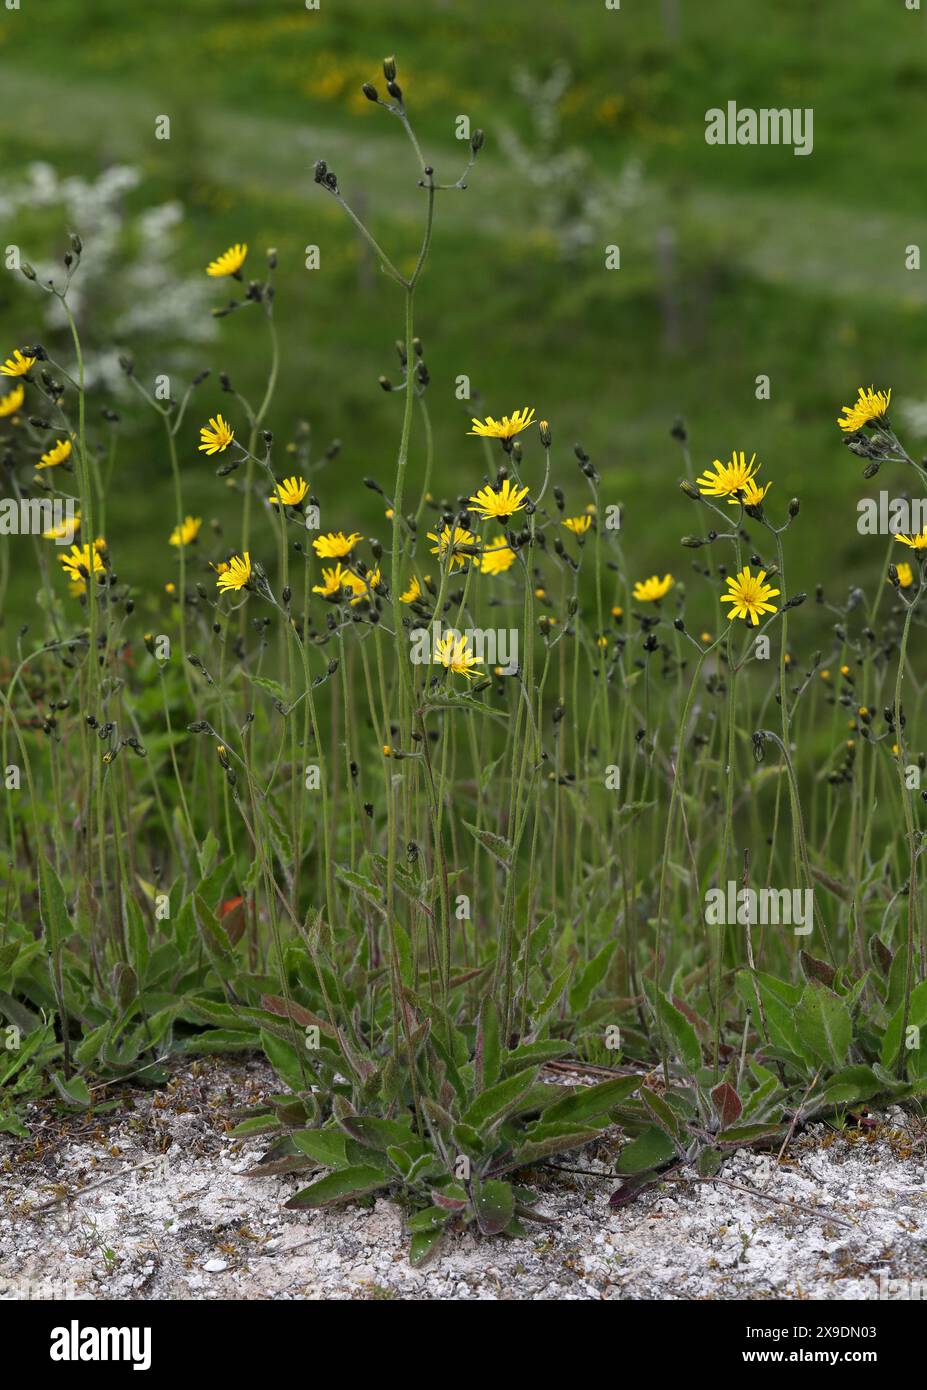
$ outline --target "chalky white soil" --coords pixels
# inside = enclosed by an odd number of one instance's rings
[[[30,1142],[0,1135],[0,1298],[108,1299],[843,1299],[880,1297],[886,1297],[927,1297],[927,1129],[922,1121],[893,1109],[873,1128],[836,1133],[817,1125],[794,1141],[784,1162],[741,1150],[722,1167],[723,1183],[666,1183],[619,1211],[606,1204],[616,1184],[608,1175],[621,1142],[618,1134],[562,1163],[596,1171],[604,1176],[538,1169],[539,1211],[558,1220],[559,1228],[537,1227],[527,1239],[489,1241],[457,1233],[433,1262],[418,1271],[408,1265],[401,1208],[386,1200],[318,1212],[287,1212],[282,1203],[309,1179],[297,1177],[248,1179],[243,1172],[259,1159],[266,1144],[229,1138],[233,1110],[277,1088],[269,1071],[260,1061],[206,1061],[184,1068],[162,1091],[121,1091],[121,1108],[112,1115],[63,1121],[50,1106],[34,1109]]]

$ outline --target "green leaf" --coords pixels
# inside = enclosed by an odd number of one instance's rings
[[[507,839],[486,830],[479,828],[467,821],[462,822],[473,836],[475,840],[495,858],[506,869],[510,868],[514,851],[512,843]]]
[[[275,1036],[262,1028],[260,1032],[261,1044],[270,1063],[277,1075],[295,1093],[308,1088],[308,1081],[304,1073],[301,1059],[294,1046]]]
[[[347,1166],[346,1139],[344,1134],[333,1129],[307,1129],[294,1133],[291,1137],[294,1145],[301,1152],[327,1167],[338,1168]]]
[[[822,1103],[829,1105],[839,1105],[864,1101],[884,1090],[884,1086],[871,1067],[863,1065],[851,1065],[836,1073],[828,1079],[817,1099]]]
[[[480,1094],[462,1116],[462,1123],[478,1131],[490,1127],[504,1117],[508,1112],[531,1087],[537,1079],[539,1068],[533,1067],[518,1073],[487,1089]]]
[[[61,1074],[55,1071],[52,1075],[52,1081],[60,1097],[68,1104],[84,1109],[89,1108],[92,1102],[91,1094],[87,1085],[83,1078],[79,1076],[73,1076],[66,1082]]]
[[[852,1023],[848,1009],[840,998],[816,979],[810,979],[806,985],[794,1014],[795,1026],[802,1041],[820,1063],[837,1067],[843,1067],[852,1041]]]
[[[473,1203],[479,1228],[484,1235],[494,1235],[504,1231],[514,1215],[515,1200],[512,1187],[507,1183],[496,1180],[489,1180],[474,1186]]]
[[[71,934],[72,926],[67,909],[63,887],[53,866],[44,856],[39,856],[38,863],[40,914],[47,944],[52,955],[56,956],[64,939]]]
[[[724,1131],[716,1136],[716,1142],[723,1147],[734,1147],[748,1145],[767,1139],[780,1139],[784,1137],[787,1131],[785,1126],[759,1124],[750,1126],[733,1127]]]
[[[382,1189],[388,1186],[389,1180],[383,1169],[358,1165],[346,1167],[326,1175],[294,1195],[284,1206],[289,1209],[317,1208],[349,1201]]]
[[[481,1090],[493,1085],[498,1081],[500,1070],[500,1052],[499,1019],[495,1003],[491,996],[487,995],[483,1002],[480,1013],[477,1033],[476,1058],[477,1088]]]
[[[601,983],[605,976],[617,943],[613,938],[603,946],[584,969],[572,985],[569,994],[571,1011],[576,1015],[584,1011],[595,988]]]
[[[718,1149],[706,1148],[699,1153],[697,1161],[697,1170],[700,1177],[713,1177],[718,1171],[723,1160],[723,1155]]]
[[[676,1053],[691,1075],[697,1073],[702,1064],[702,1052],[695,1029],[682,1012],[676,1008],[667,995],[659,993],[656,999],[656,1010],[658,1019],[675,1045]]]
[[[676,1152],[673,1143],[661,1129],[654,1126],[645,1130],[622,1150],[617,1165],[617,1171],[622,1174],[634,1175],[656,1167],[674,1157]]]
[[[881,1049],[881,1062],[884,1067],[892,1067],[896,1061],[902,1042],[901,1028],[904,1017],[903,999],[886,1028]],[[907,1022],[908,1027],[923,1028],[927,1023],[927,980],[914,987],[911,993],[909,1012]]]
[[[418,1268],[425,1264],[434,1254],[442,1242],[444,1230],[441,1226],[427,1231],[414,1232],[410,1243],[409,1262],[413,1267]]]
[[[584,1122],[606,1113],[631,1095],[640,1086],[641,1076],[615,1078],[592,1086],[576,1088],[566,1094],[563,1100],[556,1102],[545,1110],[544,1117],[545,1122]]]

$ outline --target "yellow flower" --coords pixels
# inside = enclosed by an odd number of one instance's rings
[[[201,427],[200,432],[201,442],[198,449],[211,455],[225,450],[234,438],[234,433],[220,413],[217,417],[211,418],[207,427]]]
[[[868,391],[858,387],[858,400],[851,406],[844,406],[842,410],[843,418],[836,419],[839,427],[846,432],[854,432],[873,422],[881,419],[886,414],[891,398],[891,388],[886,392],[881,391],[875,392],[871,385]]]
[[[603,649],[607,648],[608,644],[608,640],[606,636],[600,635],[596,640],[596,644],[599,648]]]
[[[174,528],[169,538],[169,543],[174,546],[186,545],[196,540],[202,524],[202,519],[193,517],[188,515],[182,523]]]
[[[632,592],[634,598],[639,601],[646,602],[654,602],[663,598],[673,586],[675,581],[668,572],[661,580],[656,574],[643,581],[636,582]]]
[[[89,545],[79,546],[72,544],[68,553],[59,557],[65,572],[72,583],[72,593],[83,593],[86,588],[86,581],[89,575],[103,572],[104,568],[100,555],[101,543],[95,543],[93,547]]]
[[[356,595],[349,600],[352,606],[361,602],[365,597],[369,597],[374,589],[379,586],[381,577],[379,567],[362,578],[349,571],[344,574],[343,584]]]
[[[612,617],[619,618],[623,616],[623,607],[619,605],[614,605],[611,610]]]
[[[476,561],[477,566],[483,573],[491,576],[504,573],[511,567],[515,560],[515,554],[503,536],[498,538],[485,546]]]
[[[700,639],[703,643],[707,644],[711,642],[712,638],[711,634],[704,630],[700,635]]]
[[[70,539],[80,526],[80,513],[76,512],[72,520],[64,519],[60,524],[53,526],[42,533],[43,538],[54,540],[65,538]]]
[[[0,365],[0,374],[11,377],[25,376],[36,362],[37,358],[24,356],[18,348],[14,350],[13,355]]]
[[[232,556],[226,568],[218,575],[217,586],[222,592],[237,591],[245,587],[250,581],[252,572],[249,552],[245,552],[243,557]]]
[[[592,523],[592,517],[588,513],[580,516],[565,518],[561,524],[575,535],[580,536],[584,535],[590,528]]]
[[[317,593],[325,597],[333,597],[339,595],[345,583],[347,573],[339,562],[333,567],[322,567],[323,584],[314,586],[312,592]]]
[[[239,271],[245,260],[248,248],[246,244],[235,244],[214,260],[210,262],[206,268],[206,273],[212,277],[221,277],[234,275]]]
[[[400,595],[400,601],[404,603],[412,603],[420,597],[422,593],[421,586],[417,577],[413,576],[410,580],[407,588],[404,593]]]
[[[896,567],[899,584],[901,588],[909,588],[913,582],[913,573],[911,565],[905,562],[901,562]]]
[[[461,554],[460,547],[477,547],[479,542],[476,536],[468,530],[455,525],[452,530],[449,526],[445,525],[439,536],[434,533],[427,533],[427,537],[437,543],[431,549],[431,553],[437,555],[443,560],[449,551],[451,552],[451,569],[463,568],[470,557],[465,551]]]
[[[927,529],[915,535],[910,536],[903,534],[897,534],[895,538],[897,541],[910,547],[916,550],[922,550],[927,549]]]
[[[272,504],[277,505],[281,503],[288,506],[297,506],[306,495],[308,490],[308,484],[304,479],[293,476],[276,485],[275,493],[269,499]]]
[[[22,406],[25,393],[23,385],[18,385],[0,398],[0,418],[4,418],[14,414]]]
[[[469,498],[469,502],[477,509],[484,520],[494,518],[505,521],[514,513],[522,509],[524,505],[524,499],[529,491],[528,487],[518,488],[513,486],[510,479],[504,479],[498,492],[487,486]]]
[[[528,427],[533,422],[535,411],[526,407],[522,410],[516,410],[512,416],[503,416],[499,422],[488,416],[484,423],[475,418],[472,419],[473,428],[467,433],[478,436],[505,439],[510,439]]]
[[[176,592],[176,585],[170,581],[164,585],[165,591],[168,595],[173,596]]]
[[[42,455],[36,466],[36,470],[41,470],[59,465],[67,460],[72,452],[72,444],[70,439],[62,439],[51,449]]]
[[[762,486],[758,485],[754,478],[750,478],[743,488],[741,494],[744,506],[759,507],[772,485],[772,481]],[[728,505],[739,505],[740,498],[732,497],[728,499]]]
[[[472,668],[481,664],[470,649],[466,637],[449,633],[438,642],[434,653],[433,664],[440,664],[456,674],[462,675],[469,680],[473,678],[474,673]]]
[[[709,468],[696,480],[702,494],[713,496],[733,498],[737,500],[736,495],[747,490],[760,466],[755,464],[756,454],[754,452],[748,465],[744,452],[733,451],[730,462],[724,463],[717,459],[712,462],[713,474]]]
[[[343,532],[322,534],[313,540],[313,547],[320,558],[331,558],[338,559],[347,556],[361,538],[361,533],[353,533],[347,537]]]
[[[731,592],[722,596],[720,602],[734,605],[727,616],[730,622],[737,616],[758,626],[760,614],[777,612],[776,607],[768,602],[770,597],[778,595],[780,591],[765,584],[766,572],[762,570],[755,576],[751,575],[750,567],[746,566],[735,578],[727,577],[727,583]]]

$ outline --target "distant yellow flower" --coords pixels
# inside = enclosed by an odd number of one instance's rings
[[[400,595],[400,601],[404,603],[411,603],[420,598],[422,593],[421,586],[417,577],[413,576],[410,580],[407,589]]]
[[[292,476],[277,484],[275,491],[270,497],[270,502],[275,505],[283,504],[289,506],[297,506],[308,493],[308,483],[300,477]]]
[[[752,455],[748,464],[744,451],[734,451],[729,462],[723,463],[716,458],[711,466],[715,471],[708,469],[696,480],[699,488],[704,495],[732,498],[736,501],[736,495],[747,490],[761,465],[755,464],[756,454]]]
[[[221,277],[234,275],[239,271],[245,260],[248,248],[246,244],[235,244],[217,258],[210,262],[206,268],[206,273],[212,277]]]
[[[313,547],[320,558],[331,558],[338,559],[347,556],[361,538],[361,533],[352,533],[347,537],[343,532],[323,534],[312,541]]]
[[[201,427],[200,432],[201,442],[198,449],[212,455],[225,450],[234,438],[234,433],[221,414],[211,418],[207,427]]]
[[[174,528],[169,538],[169,543],[174,546],[188,545],[196,540],[202,524],[202,519],[193,517],[188,515],[182,523]]]
[[[170,581],[164,585],[165,591],[169,596],[173,596],[176,592],[176,585]]]
[[[518,488],[513,486],[510,479],[504,479],[498,492],[487,486],[469,498],[469,502],[477,509],[484,520],[494,518],[504,521],[524,507],[524,499],[530,491],[528,487]]]
[[[478,538],[468,530],[455,525],[453,529],[445,524],[440,534],[427,533],[427,538],[436,542],[435,546],[431,547],[431,553],[437,555],[443,560],[449,550],[451,554],[451,569],[464,568],[468,559],[473,558],[459,547],[476,548],[479,544]]]
[[[373,590],[379,587],[381,576],[379,568],[367,574],[363,578],[348,571],[344,575],[344,585],[352,591],[355,596],[350,599],[351,606],[356,605],[372,594]]]
[[[65,538],[70,539],[80,526],[80,512],[75,512],[72,520],[65,519],[59,524],[53,526],[42,533],[44,539],[56,540]]]
[[[433,664],[440,664],[456,674],[462,675],[469,680],[475,673],[472,668],[477,667],[481,664],[469,647],[468,641],[465,635],[460,636],[449,632],[435,647]]]
[[[9,417],[19,410],[23,403],[25,393],[23,385],[18,385],[0,398],[0,418]]]
[[[249,552],[245,552],[243,557],[232,556],[226,568],[217,579],[217,586],[222,592],[237,591],[245,587],[250,581],[252,572]]]
[[[824,669],[819,673],[821,679],[825,681],[829,681],[831,676],[830,669]]]
[[[90,544],[81,546],[72,545],[68,553],[59,557],[61,563],[65,572],[75,587],[75,592],[83,592],[86,587],[86,580],[92,574],[103,573],[104,567],[100,555],[101,544],[96,543],[91,548]]]
[[[769,598],[777,595],[781,592],[765,583],[766,571],[760,570],[756,576],[751,575],[750,567],[746,566],[736,577],[727,577],[727,582],[730,592],[722,596],[720,602],[733,605],[728,615],[729,622],[737,616],[758,626],[760,614],[777,612],[775,605],[768,603]]]
[[[919,551],[927,548],[927,530],[914,535],[897,534],[895,538],[897,541]]]
[[[339,595],[345,583],[347,573],[339,562],[333,567],[323,567],[322,571],[323,581],[321,585],[313,586],[312,591],[326,597],[333,597]]]
[[[512,416],[503,416],[499,422],[488,416],[483,423],[476,418],[472,419],[473,428],[467,433],[478,436],[505,439],[510,439],[531,425],[534,419],[535,411],[526,407],[521,410],[516,410]]]
[[[72,452],[72,444],[70,439],[62,439],[51,449],[42,455],[36,466],[37,471],[60,465],[68,459]]]
[[[0,365],[0,374],[11,377],[25,376],[36,362],[37,358],[24,356],[17,347],[10,358]]]
[[[846,432],[854,432],[881,418],[886,414],[891,398],[891,388],[886,392],[881,391],[875,392],[871,385],[868,391],[858,387],[858,400],[851,406],[843,406],[842,411],[843,418],[836,419],[839,427]]]
[[[703,643],[707,644],[712,641],[712,637],[710,633],[703,631],[700,635],[700,639]]]
[[[661,580],[656,574],[643,581],[636,582],[632,592],[634,598],[639,601],[646,602],[654,602],[663,598],[673,586],[675,581],[668,572]]]
[[[619,618],[623,616],[623,607],[619,605],[614,605],[611,610],[612,617]]]
[[[896,567],[899,584],[901,588],[909,588],[913,582],[913,573],[911,565],[905,562],[901,562]]]
[[[601,649],[605,649],[608,645],[608,640],[606,636],[600,635],[596,640],[596,645]]]
[[[508,544],[504,537],[499,537],[484,547],[476,562],[477,566],[483,574],[492,576],[504,573],[511,567],[515,560],[515,553]]]
[[[569,517],[564,519],[561,524],[567,529],[577,536],[582,536],[590,529],[592,522],[592,517],[588,514],[575,517]]]

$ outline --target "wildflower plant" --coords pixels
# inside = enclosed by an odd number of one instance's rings
[[[38,486],[73,503],[75,533],[51,565],[48,527],[35,538],[40,630],[17,637],[0,681],[4,798],[0,1011],[23,1038],[3,1062],[2,1126],[26,1134],[25,1100],[51,1089],[66,1107],[89,1112],[109,1082],[161,1083],[174,1056],[263,1050],[281,1085],[236,1131],[267,1142],[255,1172],[306,1178],[288,1204],[299,1210],[389,1193],[405,1201],[412,1259],[425,1260],[456,1229],[519,1235],[546,1220],[526,1175],[560,1152],[593,1145],[612,1160],[619,1202],[642,1195],[667,1167],[692,1163],[707,1178],[737,1146],[780,1146],[800,1122],[847,1105],[921,1096],[927,1084],[927,922],[920,883],[924,838],[912,636],[923,633],[924,537],[893,537],[869,597],[794,593],[787,578],[786,547],[802,513],[746,448],[695,473],[684,426],[674,426],[695,523],[679,549],[610,523],[618,509],[584,445],[565,446],[537,403],[489,402],[498,414],[459,417],[460,453],[442,475],[433,454],[429,362],[415,322],[437,216],[465,193],[485,139],[475,129],[458,176],[440,174],[420,145],[395,58],[362,91],[408,145],[407,178],[421,201],[420,242],[410,263],[380,244],[322,157],[312,177],[374,257],[397,308],[399,381],[385,380],[398,417],[392,476],[363,480],[385,514],[382,534],[365,534],[348,488],[336,489],[299,427],[278,416],[277,253],[239,244],[197,260],[216,297],[214,318],[251,313],[254,375],[244,382],[200,372],[163,400],[123,353],[123,383],[162,442],[174,503],[162,531],[165,572],[131,588],[119,571],[132,540],[107,529],[107,491],[72,293],[86,250],[73,232],[62,272],[27,281],[54,301],[68,330],[59,343],[8,343],[0,428],[14,494]],[[868,390],[838,421],[847,446],[870,467],[897,463],[924,475],[888,422],[891,392]],[[232,535],[188,507],[184,488],[193,470],[240,503]],[[779,891],[812,895],[799,922],[761,921],[751,905]],[[809,652],[809,611],[827,618],[827,643]]]

